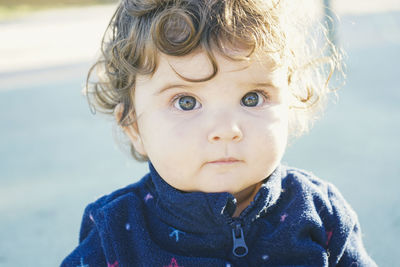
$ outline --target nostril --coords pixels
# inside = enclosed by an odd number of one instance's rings
[[[217,129],[212,129],[210,133],[209,133],[207,137],[209,142],[219,142],[223,141],[230,142],[239,142],[243,139],[243,134],[239,128],[240,127],[233,127],[233,125],[231,129],[226,127]]]

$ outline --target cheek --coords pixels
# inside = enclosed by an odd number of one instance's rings
[[[263,126],[265,127],[260,126],[255,129],[255,133],[249,138],[249,142],[253,143],[253,147],[257,148],[261,155],[270,155],[268,156],[278,155],[282,154],[285,149],[287,140],[287,128],[282,125],[277,125],[273,126],[269,125]]]
[[[288,123],[287,112],[283,109],[279,107],[273,110],[272,109],[265,113],[264,116],[256,118],[251,124],[253,128],[248,130],[248,141],[252,143],[255,147],[258,143],[258,149],[256,150],[261,152],[256,154],[268,155],[273,157],[276,156],[281,156],[285,149],[287,140],[288,130]]]
[[[184,177],[192,177],[194,168],[196,152],[193,144],[194,138],[191,134],[191,130],[194,126],[183,124],[178,124],[171,121],[167,117],[160,115],[155,114],[146,118],[146,123],[142,124],[142,129],[143,141],[148,157],[156,169],[166,182],[175,188],[186,191],[190,189],[190,182]]]
[[[162,112],[154,112],[149,116],[145,117],[142,124],[140,125],[143,142],[146,150],[151,161],[156,160],[164,161],[172,164],[179,164],[182,160],[182,162],[195,151],[196,143],[199,138],[199,128],[198,123],[196,124],[194,119],[176,119],[176,117],[172,118]]]
[[[281,105],[276,105],[272,106],[264,111],[258,116],[254,118],[258,120],[259,121],[253,124],[255,124],[259,127],[263,129],[262,132],[267,132],[271,134],[276,133],[281,133],[287,131],[288,125],[288,107],[285,105],[279,104]]]

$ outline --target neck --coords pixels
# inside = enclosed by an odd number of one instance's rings
[[[236,209],[232,217],[239,217],[239,216],[244,209],[252,202],[262,183],[263,182],[260,182],[247,188],[235,194],[234,195],[237,201],[236,205]]]

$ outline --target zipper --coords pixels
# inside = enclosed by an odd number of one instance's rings
[[[232,228],[233,246],[232,253],[237,257],[242,257],[246,256],[248,252],[248,248],[245,242],[243,230],[240,222],[234,220],[231,224]]]

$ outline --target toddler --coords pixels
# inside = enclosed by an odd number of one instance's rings
[[[335,187],[305,171],[280,164],[288,140],[305,132],[318,113],[329,90],[328,81],[338,65],[339,59],[333,46],[329,46],[330,55],[315,56],[314,43],[323,44],[323,35],[308,34],[305,7],[299,0],[121,0],[102,43],[102,56],[89,73],[87,92],[90,105],[100,111],[113,114],[130,141],[132,154],[138,161],[148,161],[149,171],[140,181],[101,198],[87,206],[83,216],[78,247],[62,262],[61,266],[82,267],[115,266],[186,266],[377,266],[364,250],[357,216]],[[89,82],[95,69],[98,77],[95,83]]]

